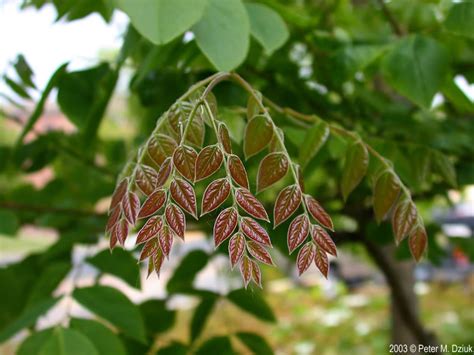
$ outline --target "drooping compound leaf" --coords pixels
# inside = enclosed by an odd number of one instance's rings
[[[261,272],[260,268],[258,264],[255,260],[250,260],[251,266],[251,271],[252,279],[255,283],[255,284],[261,288],[262,288],[262,279]]]
[[[233,268],[234,268],[237,263],[239,262],[243,255],[245,249],[246,243],[245,238],[241,233],[237,233],[230,239],[228,248],[229,250],[229,255],[232,269]]]
[[[115,247],[117,243],[118,243],[123,246],[128,235],[129,228],[129,224],[125,218],[121,218],[110,231],[110,242],[109,246],[111,250]]]
[[[201,150],[197,158],[196,163],[196,172],[195,176],[197,181],[202,180],[212,175],[219,169],[222,164],[223,160],[223,155],[221,151],[217,145],[208,146]]]
[[[252,276],[252,266],[250,258],[248,256],[244,255],[240,261],[240,272],[242,276],[244,283],[245,288],[247,288]]]
[[[173,242],[173,232],[169,226],[165,225],[160,231],[158,235],[159,246],[164,255],[168,258]]]
[[[332,220],[328,213],[326,212],[316,199],[309,195],[305,194],[304,199],[305,204],[312,217],[320,224],[326,228],[334,231],[334,228]]]
[[[346,200],[350,194],[359,184],[361,182],[367,171],[369,163],[369,155],[365,144],[360,141],[356,141],[350,145],[347,149],[344,168],[342,177],[341,182],[341,188],[344,200]]]
[[[374,191],[374,210],[376,219],[379,223],[383,220],[390,210],[396,201],[399,195],[401,187],[400,182],[397,176],[390,170],[385,170],[378,178],[375,184]]]
[[[128,15],[135,28],[146,38],[157,45],[169,42],[186,31],[202,17],[207,4],[207,0],[175,0],[171,1],[163,0],[142,0],[138,3],[133,0],[114,0],[118,7]]]
[[[302,169],[304,170],[307,165],[311,160],[316,155],[327,140],[329,136],[330,130],[328,125],[324,121],[319,121],[312,126],[305,135],[304,144],[300,146],[299,161]]]
[[[280,191],[275,202],[274,209],[274,229],[283,222],[285,221],[297,210],[301,203],[302,196],[300,188],[296,185],[290,185]]]
[[[246,3],[245,6],[249,17],[251,34],[258,40],[268,54],[272,53],[283,45],[289,37],[289,33],[285,23],[277,12],[263,4],[251,3]]]
[[[240,0],[228,0],[224,1],[216,0],[209,0],[204,12],[200,21],[194,25],[192,29],[196,37],[196,42],[201,50],[213,65],[220,71],[228,71],[234,69],[244,61],[248,51],[250,27],[247,13],[243,4]]]
[[[232,233],[237,225],[238,214],[237,210],[233,207],[228,208],[223,210],[217,217],[215,222],[213,231],[215,247],[217,248],[222,242],[229,238]]]
[[[249,189],[249,185],[247,173],[243,164],[241,160],[238,156],[234,155],[231,155],[228,159],[228,169],[233,180],[239,185],[247,189]]]
[[[417,35],[413,35],[402,39],[386,54],[383,66],[383,70],[388,81],[395,89],[418,105],[424,108],[429,108],[436,92],[438,92],[445,80],[448,69],[448,57],[444,48],[434,39]]]
[[[201,116],[195,115],[191,123],[186,135],[186,140],[185,138],[186,143],[196,146],[200,148],[203,145],[205,136],[205,125],[203,120]]]
[[[173,163],[176,168],[181,175],[189,181],[194,182],[195,178],[195,170],[197,155],[196,151],[192,148],[187,146],[179,146],[175,151],[173,155]]]
[[[124,197],[122,201],[123,213],[127,220],[132,226],[135,225],[140,209],[140,201],[137,195],[133,192],[128,192]]]
[[[262,220],[269,221],[267,212],[264,207],[250,191],[246,189],[240,188],[235,191],[235,198],[237,203],[243,210],[249,214],[254,217]]]
[[[128,180],[129,179],[125,178],[117,185],[112,195],[111,205],[110,203],[109,211],[113,211],[122,201],[127,191],[128,184]]]
[[[152,238],[156,237],[161,229],[163,225],[163,221],[161,216],[151,216],[143,226],[138,233],[136,241],[136,245],[138,245],[148,241]]]
[[[247,217],[242,217],[240,225],[242,232],[249,238],[261,244],[272,247],[271,242],[268,234],[264,228],[261,225],[251,218]]]
[[[154,255],[159,248],[159,243],[158,239],[160,238],[160,234],[163,229],[164,228],[168,226],[163,226],[160,230],[159,234],[158,234],[157,238],[152,238],[147,241],[144,245],[141,251],[140,255],[139,260],[142,261],[151,256]]]
[[[73,293],[74,299],[92,312],[108,321],[128,336],[141,342],[146,342],[144,322],[142,317],[138,309],[126,296],[116,289],[105,286],[90,286],[92,287],[79,288],[75,289]]]
[[[244,140],[244,152],[246,159],[247,159],[263,150],[270,142],[273,136],[273,128],[272,124],[267,117],[259,115],[250,120],[247,125],[245,129]]]
[[[305,214],[301,214],[294,219],[290,224],[287,234],[287,241],[288,249],[290,254],[299,246],[305,241],[309,233],[310,227],[310,223],[308,218]]]
[[[315,257],[316,253],[316,248],[313,242],[308,242],[301,248],[297,256],[297,266],[299,274],[300,275],[304,273],[309,267],[312,263]]]
[[[226,125],[224,123],[220,123],[219,126],[218,130],[219,140],[224,150],[227,154],[232,154],[232,146],[230,137],[229,132]]]
[[[99,354],[102,355],[112,354],[123,355],[127,354],[125,347],[119,337],[109,328],[97,321],[86,319],[73,318],[70,322],[70,328],[79,332],[83,335],[87,337],[89,341],[93,344]]]
[[[262,245],[253,241],[248,241],[247,244],[247,249],[250,254],[256,259],[259,261],[268,265],[273,265],[273,261],[270,254],[268,252]]]
[[[216,209],[223,204],[228,197],[231,190],[231,186],[227,178],[222,178],[214,181],[209,184],[204,192],[202,202],[201,215],[208,213]]]
[[[187,212],[192,215],[197,220],[197,211],[196,198],[194,190],[192,186],[187,182],[181,179],[177,179],[173,180],[170,186],[170,192],[173,200]]]
[[[185,231],[186,223],[185,215],[180,208],[173,204],[169,204],[166,208],[165,213],[167,223],[170,228],[182,239],[184,239],[184,235]]]
[[[172,169],[172,158],[168,157],[163,162],[158,171],[157,182],[157,187],[162,187],[167,181],[171,173]]]
[[[288,170],[289,162],[287,156],[283,153],[277,152],[275,153],[271,153],[264,157],[260,163],[258,171],[257,180],[257,192],[260,192],[265,189],[277,182],[285,176]]]

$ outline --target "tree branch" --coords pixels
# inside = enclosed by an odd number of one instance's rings
[[[387,6],[385,2],[385,0],[377,0],[385,17],[389,23],[392,28],[393,32],[398,36],[400,37],[405,35],[406,33],[396,19],[393,14]]]

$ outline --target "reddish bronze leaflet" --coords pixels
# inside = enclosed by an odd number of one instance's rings
[[[142,206],[138,215],[138,218],[144,218],[150,216],[159,210],[164,204],[166,200],[166,192],[162,189],[158,189],[160,190],[155,190],[147,199]]]
[[[161,250],[166,257],[168,257],[173,243],[173,233],[171,229],[166,225],[165,224],[160,231],[158,236],[159,244]]]
[[[214,210],[220,206],[228,197],[230,193],[231,187],[229,181],[225,178],[221,178],[210,183],[207,187],[203,195],[201,211],[201,215],[203,215]]]
[[[195,167],[196,163],[197,155],[196,151],[192,148],[187,146],[179,146],[175,151],[173,155],[173,161],[174,165],[180,174],[189,181],[194,182],[195,178]]]
[[[223,160],[223,155],[221,151],[217,145],[208,146],[201,150],[196,160],[196,168],[195,176],[197,182],[208,177],[215,173],[219,169],[222,164]]]
[[[409,248],[413,256],[417,262],[422,258],[423,254],[427,247],[428,240],[425,228],[421,225],[416,225],[410,233],[408,242],[409,244]]]
[[[322,207],[316,199],[309,195],[304,195],[304,200],[307,208],[313,218],[320,224],[326,228],[331,229],[329,230],[334,230],[333,223],[329,215]]]
[[[242,162],[239,157],[235,155],[231,155],[228,160],[228,169],[233,180],[239,185],[247,189],[249,188],[248,177],[244,166]]]
[[[231,265],[232,268],[238,263],[242,256],[243,255],[246,243],[245,238],[241,233],[236,233],[229,241],[229,246],[228,246]]]
[[[184,235],[186,223],[185,215],[180,208],[173,204],[171,204],[166,207],[165,214],[167,223],[172,230],[181,238],[184,239]]]
[[[165,184],[169,177],[171,173],[172,169],[172,158],[168,157],[163,163],[158,171],[157,180],[157,187],[161,187]]]
[[[111,202],[109,210],[109,213],[115,209],[122,201],[127,191],[128,184],[128,180],[129,179],[125,178],[118,184],[113,193]]]
[[[259,266],[256,261],[252,260],[250,260],[251,262],[251,272],[253,281],[260,287],[262,287],[261,278],[261,271]]]
[[[247,249],[252,256],[259,261],[269,265],[273,265],[273,261],[270,254],[268,252],[262,245],[258,243],[253,241],[249,241],[248,243],[247,241]]]
[[[170,186],[170,192],[172,197],[177,203],[180,206],[187,212],[197,219],[197,215],[196,198],[194,190],[192,186],[187,182],[181,179],[177,179],[173,180]]]
[[[298,208],[301,202],[302,193],[297,185],[291,185],[281,190],[277,197],[274,208],[274,228],[289,218]]]
[[[240,225],[243,232],[247,237],[255,241],[264,245],[271,246],[271,242],[268,234],[264,228],[257,222],[251,218],[247,217],[243,217]]]
[[[312,237],[315,243],[322,249],[328,253],[334,256],[337,256],[337,251],[336,246],[333,241],[332,239],[326,231],[326,230],[321,227],[322,226],[314,225],[312,228]]]
[[[317,246],[314,259],[315,263],[315,264],[320,271],[325,277],[327,280],[329,269],[329,264],[328,257],[326,253],[322,248],[318,247]]]
[[[219,136],[219,140],[224,150],[227,154],[231,154],[232,152],[232,147],[230,138],[228,130],[225,124],[224,123],[220,123],[218,131]]]
[[[240,264],[240,271],[243,279],[244,281],[245,287],[246,289],[250,281],[252,274],[252,267],[251,260],[246,256],[244,256],[241,261]]]
[[[291,223],[288,230],[287,237],[287,242],[290,255],[298,246],[300,246],[304,242],[308,235],[310,226],[309,219],[305,214],[301,214],[294,219]]]
[[[157,186],[158,174],[152,167],[145,165],[139,165],[135,173],[135,182],[141,191],[146,195],[150,195],[154,191]]]
[[[149,142],[147,148],[148,155],[151,157],[154,162],[160,166],[164,162],[166,158],[171,156],[176,148],[177,144],[174,139],[166,135],[159,134],[152,137]]]
[[[249,190],[242,188],[236,189],[235,198],[237,203],[242,209],[253,217],[267,221],[269,221],[267,212],[261,203]]]
[[[301,248],[298,254],[297,259],[297,267],[300,275],[306,271],[309,267],[313,261],[316,253],[316,249],[315,245],[311,242],[308,242]]]
[[[129,193],[125,195],[122,202],[123,212],[125,216],[128,221],[132,226],[135,225],[140,208],[140,202],[138,196],[133,192],[129,192]]]
[[[281,179],[285,176],[288,170],[289,164],[288,159],[285,154],[280,152],[271,153],[264,157],[260,163],[258,171],[257,180],[257,193],[269,187]]]
[[[147,241],[142,249],[139,259],[141,261],[142,261],[154,254],[158,249],[158,242],[157,238],[153,238]]]
[[[142,228],[139,231],[137,236],[136,245],[146,242],[150,239],[156,236],[161,229],[163,224],[161,216],[154,216],[150,218],[149,218]]]
[[[237,220],[238,214],[235,208],[231,207],[223,210],[218,216],[215,222],[213,231],[215,246],[216,248],[231,235],[235,228],[237,224]]]

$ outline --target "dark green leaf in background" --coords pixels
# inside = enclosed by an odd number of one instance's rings
[[[270,355],[274,354],[274,353],[271,347],[264,338],[257,334],[248,332],[239,332],[235,334],[243,344],[244,343],[248,349],[253,353],[251,354],[260,355]]]
[[[474,1],[470,0],[464,0],[453,4],[444,23],[445,28],[449,31],[459,35],[466,36],[474,39]]]
[[[276,320],[275,316],[271,308],[262,296],[260,292],[256,291],[248,291],[244,289],[238,289],[233,291],[232,291],[227,295],[227,299],[238,307],[247,312],[262,320],[270,322],[275,322]]]

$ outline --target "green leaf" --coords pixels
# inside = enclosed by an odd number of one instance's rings
[[[431,104],[433,97],[440,89],[444,82],[448,69],[448,56],[445,50],[438,42],[433,39],[418,35],[414,35],[401,40],[388,52],[383,63],[383,69],[386,78],[395,89],[423,108],[429,108]]]
[[[92,355],[99,355],[92,342],[83,335],[77,331],[58,327],[54,329],[49,339],[45,342],[38,355],[85,355],[83,354]]]
[[[170,344],[160,349],[156,352],[156,355],[185,355],[189,354],[188,350],[189,350],[187,345],[179,342],[174,341]]]
[[[130,252],[123,249],[119,249],[115,248],[112,253],[108,250],[104,250],[94,256],[87,259],[89,263],[96,267],[101,271],[119,277],[133,287],[139,289],[141,288],[140,273],[140,268],[135,259]]]
[[[51,77],[45,88],[42,93],[41,97],[36,106],[33,112],[28,119],[21,133],[17,139],[15,146],[17,148],[20,146],[23,140],[26,135],[33,127],[43,112],[44,106],[48,97],[51,92],[56,86],[59,79],[64,73],[66,70],[68,63],[65,63],[58,68]]]
[[[341,188],[344,200],[346,200],[350,194],[359,184],[362,180],[365,175],[366,175],[369,163],[369,155],[366,147],[362,141],[356,141],[347,148],[346,154],[346,158],[341,182]]]
[[[304,144],[300,147],[299,160],[301,166],[303,170],[311,160],[318,152],[324,144],[328,138],[330,131],[328,126],[324,121],[319,121],[312,126],[307,132],[304,139]]]
[[[139,305],[140,311],[144,320],[147,332],[150,335],[154,335],[157,333],[162,333],[172,328],[175,322],[176,316],[176,311],[171,310],[167,309],[165,301],[161,300],[149,300]]]
[[[246,57],[249,45],[249,38],[250,28],[248,15],[241,0],[208,0],[208,4],[202,18],[193,28],[197,43],[199,47],[213,65],[220,71],[229,71],[234,69],[242,63]]]
[[[474,3],[472,0],[468,0],[453,4],[444,23],[444,25],[447,30],[456,34],[472,38],[474,38]]]
[[[200,250],[196,250],[191,252],[184,257],[180,264],[175,271],[173,275],[167,284],[167,290],[169,293],[190,292],[194,291],[193,290],[192,284],[195,277],[199,271],[205,267],[208,261],[209,257],[206,253]]]
[[[14,335],[19,331],[27,327],[34,325],[39,317],[44,314],[56,304],[59,298],[48,298],[25,309],[19,317],[0,332],[0,344],[4,341]]]
[[[19,347],[17,351],[17,355],[37,355],[40,353],[41,349],[44,345],[52,336],[53,332],[53,328],[49,328],[38,332],[34,332],[23,341]]]
[[[73,296],[79,303],[97,315],[105,319],[132,338],[145,343],[146,341],[144,321],[137,306],[132,303],[126,296],[116,289],[105,286],[90,286],[92,287],[79,288],[74,291]]]
[[[239,332],[235,334],[239,339],[243,343],[247,346],[247,348],[257,355],[270,355],[274,354],[274,353],[271,347],[264,338],[257,334],[248,332]]]
[[[247,159],[263,150],[270,142],[273,136],[273,128],[271,122],[264,116],[259,115],[255,117],[248,122],[245,130],[244,139],[244,152],[246,159]]]
[[[208,1],[204,0],[142,0],[138,1],[134,0],[115,0],[117,6],[129,16],[132,23],[137,30],[146,38],[155,44],[164,44],[172,40],[187,30],[202,17]]]
[[[442,91],[443,95],[447,98],[460,113],[474,113],[474,103],[459,87],[456,83],[453,78],[448,78],[442,87]]]
[[[243,310],[249,313],[262,320],[270,322],[275,322],[276,320],[275,316],[272,310],[260,293],[256,291],[252,292],[247,291],[244,289],[239,289],[231,292],[227,295],[227,299]]]
[[[206,324],[206,322],[210,315],[218,298],[217,296],[210,296],[212,297],[207,297],[201,300],[201,301],[195,310],[191,322],[191,330],[190,334],[191,338],[191,342],[193,342],[199,337],[203,330]]]
[[[31,99],[31,97],[26,90],[27,89],[23,87],[22,84],[16,82],[12,79],[5,75],[4,74],[3,78],[6,84],[19,96],[25,99]]]
[[[432,155],[432,159],[434,166],[436,170],[444,179],[451,187],[456,188],[457,186],[457,180],[456,171],[454,166],[450,159],[444,154],[438,151],[434,151]]]
[[[71,328],[78,331],[89,339],[95,347],[100,355],[106,355],[110,354],[119,355],[126,355],[127,353],[125,348],[119,337],[110,329],[98,321],[86,319],[73,318],[70,323]]]
[[[246,3],[245,6],[249,17],[251,34],[258,40],[265,49],[268,54],[272,53],[283,45],[289,37],[289,33],[286,24],[277,12],[263,4],[251,3]]]
[[[32,88],[36,88],[35,87],[33,80],[32,81],[33,72],[31,68],[25,58],[21,53],[17,57],[15,64],[14,62],[14,67],[18,75],[21,79],[24,84]]]
[[[7,210],[0,210],[0,234],[14,236],[17,231],[19,227],[19,221],[16,215],[16,214],[11,211]]]
[[[51,295],[61,282],[64,279],[71,269],[71,264],[68,262],[53,262],[55,263],[48,264],[38,277],[38,278],[29,294],[28,305],[32,305],[41,300]]]
[[[232,348],[231,342],[229,337],[225,336],[217,336],[212,338],[211,338],[206,341],[199,347],[195,353],[197,355],[206,355],[213,354],[226,355],[230,355],[235,354]]]

